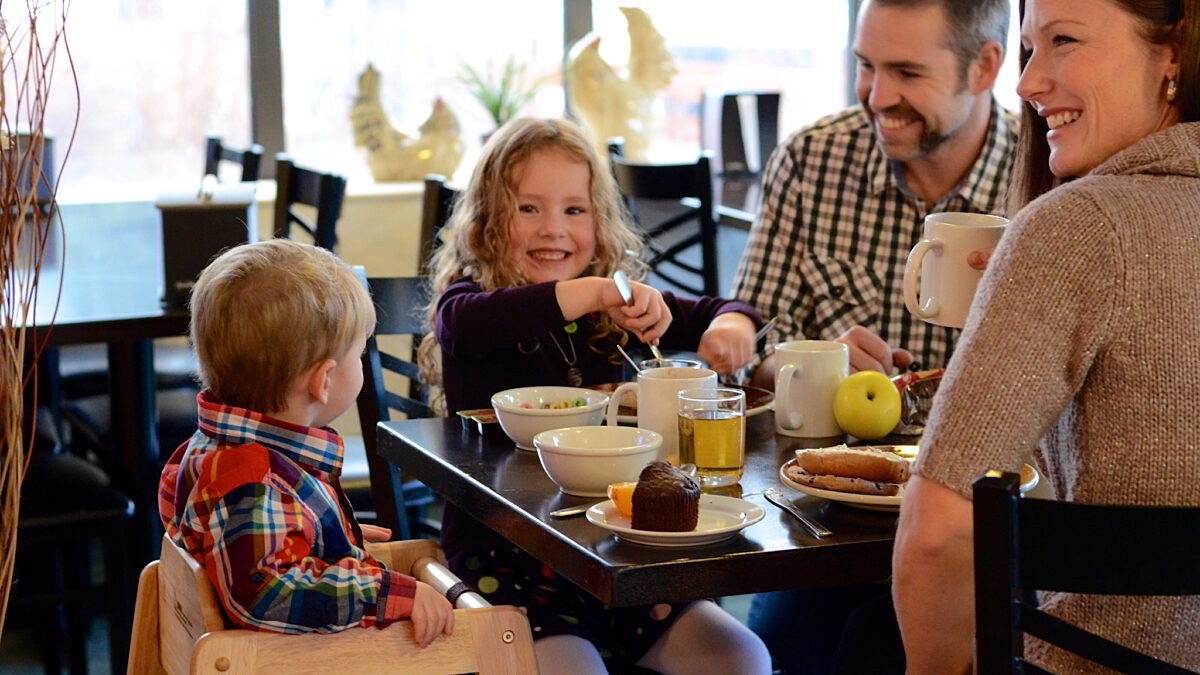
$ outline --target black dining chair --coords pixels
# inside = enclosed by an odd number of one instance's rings
[[[1031,635],[1096,663],[1123,673],[1173,674],[1192,673],[1096,635],[1039,610],[1034,591],[1114,595],[1200,595],[1200,507],[1166,507],[1095,505],[1020,498],[1018,474],[987,471],[973,486],[977,673],[984,675],[1044,672],[1024,659],[1024,636]],[[1149,537],[1153,545],[1140,545],[1136,540],[1117,542],[1115,533],[1136,533]]]
[[[435,500],[433,493],[419,481],[404,479],[397,466],[378,454],[376,428],[379,423],[393,420],[393,410],[411,419],[433,417],[416,361],[416,353],[426,329],[420,310],[428,300],[430,291],[426,279],[421,277],[368,278],[367,283],[376,306],[377,322],[374,334],[368,339],[363,358],[364,383],[356,401],[369,470],[371,500],[378,523],[391,529],[401,539],[409,539],[414,534],[436,534],[441,526],[427,517],[427,509]],[[398,385],[400,376],[408,380],[408,393],[401,393]],[[380,347],[380,337],[391,343],[394,348]],[[408,341],[396,338],[407,337]]]
[[[346,178],[335,173],[327,173],[299,166],[285,153],[278,153],[276,157],[276,184],[277,188],[274,212],[274,237],[290,238],[293,225],[306,233],[316,245],[334,251],[337,243],[336,225],[341,213],[346,187]],[[315,218],[303,217],[294,210],[295,204],[315,208]]]
[[[243,182],[259,180],[263,150],[262,145],[252,144],[246,148],[235,147],[224,144],[220,136],[213,134],[209,134],[206,140],[204,176],[211,175],[220,178],[220,170],[223,165],[235,165],[240,168],[240,179]]]
[[[460,191],[447,185],[445,177],[437,174],[425,175],[419,243],[419,269],[422,275],[428,275],[431,258],[439,243],[438,236],[453,211],[456,201],[460,196]]]
[[[104,617],[108,626],[108,650],[112,672],[124,671],[130,635],[133,571],[127,555],[126,532],[135,509],[130,498],[112,486],[109,476],[100,466],[71,452],[60,439],[48,409],[39,405],[25,423],[34,440],[21,492],[15,567],[9,618],[29,623],[41,645],[44,671],[58,673],[65,664],[71,673],[87,673],[87,639],[91,616]]]
[[[646,240],[647,263],[653,273],[663,280],[689,294],[714,296],[719,294],[719,277],[717,247],[718,220],[715,214],[712,168],[709,155],[703,153],[695,163],[671,164],[640,164],[624,159],[619,142],[613,141],[608,145],[613,174],[627,207]]]

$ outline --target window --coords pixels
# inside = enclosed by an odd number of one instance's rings
[[[381,74],[381,99],[394,127],[406,134],[416,135],[418,126],[430,115],[436,97],[441,97],[459,120],[468,152],[459,168],[470,167],[482,135],[494,129],[489,117],[457,80],[460,61],[485,69],[490,62],[498,69],[508,56],[531,64],[528,71],[537,75],[554,74],[554,84],[542,92],[529,114],[561,115],[563,107],[558,77],[562,55],[563,0],[531,0],[518,5],[467,0],[442,0],[438,2],[385,2],[378,0],[292,0],[280,4],[283,63],[285,133],[288,150],[299,161],[354,176],[369,176],[364,149],[354,147],[349,112],[356,94],[358,74],[371,62]]]
[[[673,56],[678,72],[662,98],[662,117],[654,135],[652,154],[663,159],[694,158],[700,147],[700,103],[705,87],[776,90],[782,93],[780,107],[780,140],[792,130],[847,105],[847,43],[849,31],[849,9],[846,0],[813,2],[779,2],[775,0],[741,0],[733,5],[726,0],[695,0],[685,3],[669,0],[642,0],[638,1],[592,0],[594,32],[601,36],[601,56],[611,65],[622,66],[628,63],[629,44],[626,23],[619,6],[638,6],[648,14]]]
[[[79,126],[59,188],[59,199],[75,201],[131,197],[131,185],[139,198],[200,181],[206,132],[216,131],[232,144],[250,143],[249,78],[245,0],[213,0],[181,3],[146,0],[90,0],[70,4],[67,20],[67,37],[79,86]],[[61,166],[77,105],[64,49],[60,52],[47,106],[47,128],[56,134],[56,162]]]

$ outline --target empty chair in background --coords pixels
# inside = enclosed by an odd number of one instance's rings
[[[618,187],[635,221],[646,241],[646,261],[654,274],[684,292],[697,296],[715,296],[720,294],[717,248],[717,222],[713,192],[713,179],[710,156],[702,154],[695,163],[671,164],[642,164],[626,160],[620,151],[619,143],[610,141],[610,159]]]
[[[220,170],[223,165],[237,165],[240,169],[240,182],[255,181],[259,180],[263,150],[259,144],[252,144],[246,148],[241,148],[225,145],[220,136],[211,133],[207,138],[206,144],[204,176],[215,175],[219,181],[222,175]]]
[[[274,212],[274,237],[291,238],[293,225],[306,233],[316,245],[334,251],[337,243],[336,225],[341,213],[346,187],[346,179],[340,175],[299,166],[285,153],[276,154],[276,184],[277,188]],[[314,217],[305,217],[296,211],[296,204],[316,209]]]

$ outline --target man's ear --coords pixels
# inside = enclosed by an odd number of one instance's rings
[[[314,366],[309,372],[307,379],[307,391],[314,401],[324,404],[328,402],[332,370],[338,365],[334,359],[325,359]]]
[[[973,95],[981,95],[993,87],[1003,62],[1004,50],[999,42],[992,40],[984,43],[978,55],[972,62],[968,70],[968,86]]]

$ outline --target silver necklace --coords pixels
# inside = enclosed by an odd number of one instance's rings
[[[568,344],[572,355],[568,358],[564,350],[552,331],[548,334],[568,367],[567,378],[570,385],[577,387],[582,386],[583,380],[580,370],[576,367],[577,355],[571,335],[568,332]]]

